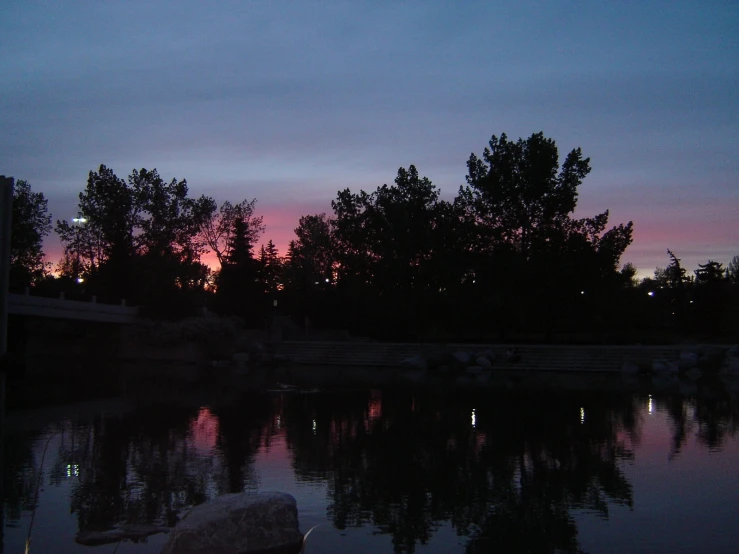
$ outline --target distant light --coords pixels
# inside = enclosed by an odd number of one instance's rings
[[[315,284],[318,285],[319,283],[319,281],[315,281],[314,285]]]
[[[327,283],[331,282],[330,281],[329,278],[326,278],[325,281]]]
[[[85,223],[89,220],[85,217],[76,217],[72,219],[74,223]]]
[[[692,299],[689,303],[691,304],[695,302],[693,300]]]
[[[476,282],[476,280],[473,280],[472,283],[475,284]]]
[[[580,410],[580,423],[583,424],[584,424],[585,420],[585,411],[584,407],[581,407]]]
[[[82,283],[84,282],[84,278],[80,277],[77,278],[77,283]]]
[[[650,291],[646,294],[648,294],[648,296],[652,297],[654,296],[654,292],[652,291]]]
[[[585,293],[585,291],[581,291],[581,295],[584,295]]]
[[[476,423],[476,412],[474,408],[472,411],[471,418],[471,422],[473,427],[475,427]]]
[[[315,436],[317,427],[316,420],[314,419],[312,423],[312,427],[313,433]]]

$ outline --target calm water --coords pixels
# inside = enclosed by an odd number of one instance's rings
[[[307,553],[458,552],[649,552],[739,553],[739,401],[719,385],[692,395],[639,392],[553,392],[511,389],[479,391],[388,389],[247,393],[232,393],[200,403],[163,404],[130,400],[9,415],[4,438],[4,551],[20,553],[29,530],[37,480],[41,483],[32,532],[32,553],[114,552],[115,544],[91,548],[74,543],[78,530],[109,529],[122,523],[169,525],[189,507],[229,491],[285,490],[296,497],[302,531],[321,524],[310,536]],[[158,553],[167,536],[156,534],[143,543],[122,542],[118,554]]]

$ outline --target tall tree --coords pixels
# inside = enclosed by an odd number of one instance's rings
[[[474,153],[468,160],[467,187],[461,187],[459,193],[488,238],[512,244],[527,257],[534,240],[554,227],[562,226],[574,210],[577,202],[577,189],[586,175],[590,172],[589,158],[583,159],[580,148],[574,149],[567,155],[560,170],[558,150],[554,140],[544,137],[543,133],[537,133],[525,140],[509,141],[505,133],[499,137],[493,135],[480,160]]]
[[[174,179],[168,183],[160,177],[156,169],[134,170],[126,182],[102,164],[97,172],[90,172],[85,190],[79,196],[79,214],[71,221],[57,221],[56,230],[65,245],[65,256],[62,269],[89,277],[89,290],[96,293],[128,298],[153,308],[157,306],[165,310],[184,305],[182,294],[203,289],[209,270],[199,261],[206,244],[200,237],[200,230],[215,211],[215,202],[208,197],[190,198],[186,181]]]
[[[144,252],[159,256],[164,255],[175,255],[187,258],[198,257],[204,250],[205,242],[199,235],[199,231],[212,216],[216,208],[215,201],[211,198],[202,195],[198,200],[188,197],[188,188],[186,180],[173,179],[168,183],[161,178],[156,169],[150,170],[143,169],[132,172],[128,179],[129,185],[133,193],[140,216],[137,223],[141,230],[136,237],[138,245]]]
[[[124,297],[128,297],[132,290],[133,260],[136,253],[135,240],[135,231],[139,218],[139,207],[136,202],[132,191],[123,179],[118,178],[111,169],[102,164],[96,172],[89,172],[87,185],[84,191],[79,194],[79,213],[76,222],[58,221],[55,229],[64,244],[66,252],[83,261],[88,273],[102,292]]]
[[[664,270],[660,271],[659,267],[655,272],[655,278],[661,286],[672,289],[681,289],[690,282],[690,278],[687,276],[686,269],[682,267],[681,262],[670,249],[667,249],[667,253],[670,259],[670,262]]]
[[[584,158],[580,148],[570,150],[560,167],[557,143],[538,132],[525,140],[509,141],[506,135],[492,137],[481,158],[472,153],[468,161],[467,185],[460,188],[457,201],[463,207],[472,228],[470,250],[475,254],[473,272],[480,291],[487,291],[478,302],[490,310],[508,314],[508,322],[530,327],[533,322],[547,326],[548,331],[572,324],[582,310],[593,310],[582,298],[577,305],[573,300],[587,289],[592,299],[608,296],[603,289],[619,284],[618,269],[621,256],[632,240],[633,225],[630,221],[607,230],[608,210],[591,218],[574,219],[572,215],[577,205],[578,189],[590,171],[590,158]],[[496,291],[506,290],[505,296]]]
[[[260,250],[260,269],[265,292],[274,293],[280,288],[282,276],[282,263],[277,249],[272,240],[270,239],[265,247],[264,244]]]
[[[231,245],[236,244],[233,240],[233,234],[237,228],[235,221],[239,220],[238,227],[243,236],[236,241],[245,241],[244,245],[248,244],[251,251],[265,229],[262,216],[255,216],[256,198],[249,201],[245,200],[234,205],[227,201],[223,202],[217,212],[213,211],[205,218],[201,227],[201,233],[204,240],[216,255],[222,267],[231,255]]]
[[[725,269],[721,263],[710,260],[708,260],[706,264],[699,264],[699,269],[694,271],[695,274],[696,284],[701,285],[711,285],[722,282],[726,279]]]
[[[264,289],[260,281],[260,266],[258,260],[254,258],[253,251],[252,233],[253,229],[247,221],[237,215],[232,222],[232,228],[227,231],[228,241],[223,247],[223,257],[222,266],[216,277],[217,295],[219,309],[223,312],[235,314],[243,317],[251,324],[258,324],[261,320],[260,306]]]
[[[732,258],[728,265],[727,270],[727,279],[734,284],[739,284],[739,255]]]
[[[325,213],[301,217],[295,231],[296,239],[292,241],[288,253],[289,265],[301,275],[301,286],[306,283],[323,282],[327,279],[333,283],[336,266],[336,252],[332,226],[331,222]]]
[[[371,194],[361,191],[354,195],[347,189],[339,193],[336,200],[331,202],[335,216],[333,223],[340,274],[351,275],[382,290],[422,288],[428,285],[428,266],[432,257],[435,230],[440,227],[439,222],[442,209],[438,190],[428,178],[420,176],[415,166],[411,165],[408,169],[400,168],[393,186],[383,185]],[[319,225],[319,221],[312,222],[306,221],[305,230],[311,224]]]
[[[730,336],[735,332],[728,325],[732,308],[732,298],[730,281],[726,278],[726,271],[721,263],[709,260],[704,264],[700,264],[695,272],[695,284],[693,297],[695,304],[695,319],[701,322],[700,332],[710,331],[712,337],[723,335]]]
[[[41,280],[45,275],[47,266],[44,262],[43,239],[51,230],[51,217],[48,213],[47,200],[41,192],[33,192],[29,183],[24,180],[18,180],[15,184],[13,195],[10,264],[10,284],[11,288],[28,286]]]

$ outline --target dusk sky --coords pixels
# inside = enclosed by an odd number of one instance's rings
[[[469,153],[481,153],[493,133],[518,138],[540,131],[557,141],[561,155],[580,145],[594,168],[581,187],[577,215],[585,217],[610,208],[612,224],[634,220],[634,241],[621,260],[634,262],[643,277],[668,263],[666,248],[672,249],[690,271],[709,258],[726,264],[739,249],[739,4],[735,0],[606,2],[396,1],[132,1],[47,2],[6,0],[0,3],[0,127],[0,173],[29,181],[34,190],[46,194],[54,220],[75,217],[78,194],[86,184],[87,173],[104,163],[125,179],[134,168],[157,168],[164,179],[186,178],[192,195],[208,194],[220,202],[255,198],[267,225],[264,240],[273,239],[283,252],[300,215],[331,211],[330,202],[341,188],[372,190],[393,180],[399,167],[414,164],[451,199],[464,180]],[[54,235],[46,243],[50,260],[56,262],[61,248]]]

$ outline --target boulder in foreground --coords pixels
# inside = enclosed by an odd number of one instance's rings
[[[303,537],[299,530],[296,501],[291,495],[279,492],[226,494],[196,507],[175,526],[161,554],[296,554],[301,551]]]

